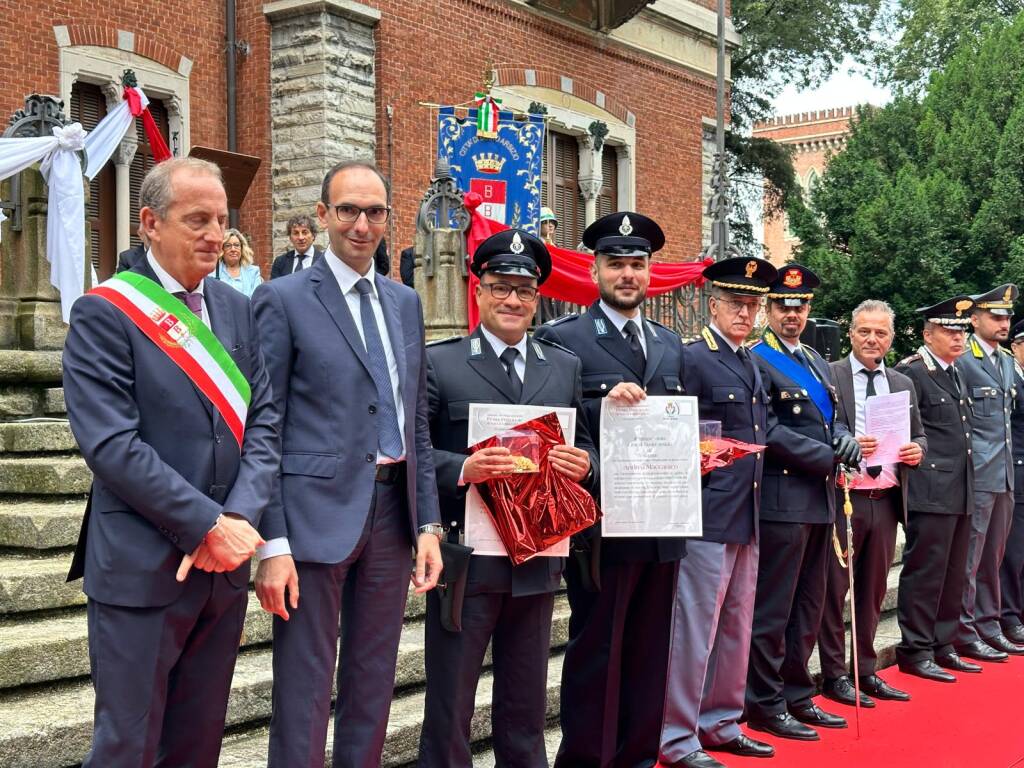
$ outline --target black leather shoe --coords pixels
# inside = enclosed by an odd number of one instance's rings
[[[966,661],[953,651],[948,654],[935,657],[935,664],[943,668],[966,673],[980,673],[982,669],[981,665]]]
[[[989,638],[982,639],[985,643],[994,649],[1010,655],[1024,655],[1024,646],[1018,645],[1008,640],[1006,636],[1000,633]]]
[[[815,730],[800,723],[788,713],[784,712],[777,715],[764,719],[749,718],[747,723],[748,727],[754,730],[771,734],[778,737],[798,740],[811,741],[820,740],[819,735]]]
[[[933,661],[929,659],[915,662],[899,662],[898,666],[901,672],[937,682],[952,683],[956,682],[956,678],[952,675],[942,669]]]
[[[775,752],[774,748],[770,745],[750,738],[742,734],[738,737],[724,744],[706,747],[712,751],[719,751],[746,757],[750,757],[769,758],[774,756]]]
[[[956,647],[957,653],[962,657],[981,661],[992,662],[1001,662],[1008,659],[1008,654],[994,648],[979,640],[966,645]]]
[[[1020,645],[1024,645],[1024,624],[1016,624],[1018,625],[1003,629],[1004,636],[1013,643]]]
[[[850,706],[856,706],[856,690],[850,677],[845,675],[833,680],[826,680],[822,687],[822,694],[829,699]],[[866,708],[875,708],[875,702],[862,689],[860,695],[860,706]]]
[[[656,764],[660,768],[726,768],[724,765],[702,750],[697,750],[674,762],[666,762],[661,760]]]
[[[879,699],[897,701],[909,701],[911,697],[908,693],[895,688],[887,683],[876,675],[870,675],[860,678],[860,685],[862,692],[866,692]]]
[[[815,704],[812,703],[802,708],[796,709],[791,709],[790,712],[797,720],[803,723],[826,728],[847,728],[847,721],[842,717],[825,712]]]

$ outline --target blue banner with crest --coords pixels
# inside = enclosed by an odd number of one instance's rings
[[[512,112],[499,111],[497,132],[493,135],[478,133],[477,109],[470,109],[465,117],[457,117],[453,107],[441,107],[438,116],[438,155],[447,158],[452,174],[462,192],[477,192],[483,199],[478,211],[487,218],[536,234],[541,206],[541,179],[544,139],[544,124],[542,115],[530,115],[526,120],[516,120]]]

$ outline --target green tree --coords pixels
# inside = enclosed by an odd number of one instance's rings
[[[830,160],[808,212],[791,214],[792,226],[802,241],[796,257],[826,277],[827,285],[815,311],[844,320],[855,305],[865,298],[886,298],[898,313],[897,350],[903,354],[916,346],[917,318],[913,310],[957,292],[978,293],[1005,281],[1024,281],[1024,13],[1011,22],[994,23],[982,37],[962,41],[944,71],[934,75],[923,97],[902,96],[883,109],[860,111],[845,150]]]

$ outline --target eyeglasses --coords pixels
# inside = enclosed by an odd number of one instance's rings
[[[763,301],[744,301],[733,299],[726,299],[722,298],[716,300],[724,305],[731,311],[738,314],[745,310],[755,315],[764,305]]]
[[[537,288],[530,286],[513,286],[508,283],[481,283],[481,286],[489,290],[493,298],[503,300],[509,297],[514,290],[520,301],[526,303],[534,301],[537,297],[539,292]]]
[[[223,250],[236,249],[240,250],[242,246],[238,243],[226,243],[222,245]]]
[[[358,220],[361,214],[365,214],[368,222],[372,224],[382,224],[387,222],[392,209],[388,206],[372,206],[363,208],[355,205],[347,204],[331,205],[339,222],[344,223],[352,223]]]

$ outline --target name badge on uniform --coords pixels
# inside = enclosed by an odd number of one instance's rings
[[[481,341],[479,337],[474,337],[470,339],[471,343],[471,356],[478,356],[482,355],[482,350]]]
[[[596,333],[600,336],[608,336],[607,324],[604,320],[599,318],[594,318],[595,329]]]

